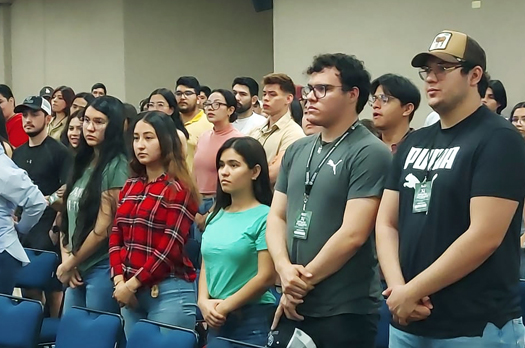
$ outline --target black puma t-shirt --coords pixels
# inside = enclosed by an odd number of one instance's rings
[[[51,195],[66,183],[72,161],[72,156],[70,152],[63,144],[48,136],[40,145],[31,147],[28,142],[16,149],[13,154],[13,162],[26,171],[33,182],[45,196]],[[49,237],[49,232],[52,226],[56,216],[56,211],[50,207],[47,207],[39,221],[22,240],[24,246],[33,248],[56,251],[57,248],[52,243]]]
[[[452,128],[442,129],[440,122],[410,134],[402,144],[396,154],[386,188],[399,192],[399,255],[402,272],[406,282],[412,279],[431,265],[470,227],[470,201],[472,197],[487,196],[519,201],[519,206],[501,245],[480,267],[459,281],[430,296],[434,308],[427,319],[402,326],[394,324],[397,329],[417,335],[438,338],[448,338],[464,336],[481,336],[485,326],[490,322],[501,328],[508,321],[521,316],[519,288],[519,238],[525,188],[525,141],[509,122],[481,106],[478,110]],[[428,213],[413,213],[415,185],[424,181],[425,176],[433,183]]]

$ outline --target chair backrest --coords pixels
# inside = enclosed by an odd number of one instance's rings
[[[197,334],[194,331],[187,329],[143,319],[135,324],[127,341],[127,348],[142,348],[146,347],[165,348],[196,348],[198,340]]]
[[[385,300],[383,300],[381,305],[380,312],[380,320],[378,324],[378,329],[376,339],[376,348],[389,348],[389,330],[391,318],[391,314]]]
[[[89,348],[93,347],[102,348],[113,348],[121,343],[123,335],[123,320],[121,316],[116,314],[77,307],[73,307],[65,312],[60,321],[57,334],[55,348],[67,348],[71,347],[82,348]]]
[[[17,277],[16,286],[22,288],[46,289],[58,266],[58,255],[53,252],[27,248],[25,248],[26,253],[31,262],[29,264],[22,268]]]
[[[260,346],[231,339],[229,339],[222,337],[218,337],[217,340],[219,342],[215,342],[215,347],[220,348],[235,348],[239,346],[243,347],[258,348],[264,348],[264,346]]]
[[[0,294],[0,347],[34,348],[38,343],[39,333],[43,318],[43,305],[38,301]]]

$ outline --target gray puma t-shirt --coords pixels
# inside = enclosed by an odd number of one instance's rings
[[[282,165],[276,186],[276,190],[287,195],[287,245],[291,263],[305,265],[312,261],[326,243],[341,227],[347,201],[360,198],[381,197],[385,180],[391,161],[391,154],[387,147],[364,127],[358,123],[354,130],[343,140],[322,166],[312,189],[306,210],[312,212],[307,240],[294,238],[293,233],[296,220],[303,208],[303,201],[305,190],[305,178],[307,161],[313,146],[315,146],[310,172],[314,171],[336,141],[332,143],[322,143],[317,135],[298,140],[288,148],[283,158]],[[305,298],[305,302],[297,308],[300,314],[315,317],[324,317],[347,313],[362,314],[376,313],[380,305],[381,295],[377,257],[375,252],[374,233],[356,253],[340,270],[317,285]]]

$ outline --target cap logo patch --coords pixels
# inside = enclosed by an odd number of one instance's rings
[[[431,45],[429,49],[429,51],[438,50],[445,50],[451,38],[452,34],[444,32],[437,35]]]
[[[31,96],[29,97],[27,97],[24,101],[24,103],[33,103],[33,97]]]

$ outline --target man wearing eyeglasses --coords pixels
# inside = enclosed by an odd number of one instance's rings
[[[307,120],[322,129],[320,134],[298,140],[288,148],[284,156],[267,222],[267,243],[282,284],[283,295],[275,316],[274,325],[278,331],[286,331],[290,326],[302,330],[313,339],[317,347],[374,347],[381,296],[378,265],[375,255],[372,232],[386,174],[391,161],[391,154],[380,140],[359,123],[358,116],[365,106],[370,95],[370,76],[361,62],[354,57],[343,54],[326,54],[316,57],[308,70],[309,84],[303,88],[302,94],[308,105]]]
[[[399,145],[413,129],[409,126],[420,103],[421,96],[419,90],[411,81],[404,77],[392,74],[385,74],[376,79],[372,82],[371,95],[369,103],[373,110],[373,120],[374,126],[381,132],[381,139],[389,148],[394,155]]]
[[[187,141],[187,157],[186,157],[189,170],[192,171],[195,151],[198,139],[205,132],[210,130],[214,127],[207,119],[204,113],[204,111],[199,108],[198,104],[201,88],[198,80],[192,76],[183,76],[178,79],[176,83],[176,89],[175,94],[180,113],[181,119],[189,134],[189,138]]]
[[[519,289],[519,272],[520,262],[519,239],[525,189],[525,142],[509,123],[489,110],[481,101],[488,84],[485,52],[475,40],[465,34],[454,31],[443,31],[436,36],[427,52],[416,55],[412,61],[424,82],[429,105],[440,115],[440,122],[409,134],[397,151],[378,213],[376,229],[378,256],[388,287],[384,294],[393,317],[389,343],[393,347],[455,347],[525,347],[525,328],[522,324]]]

